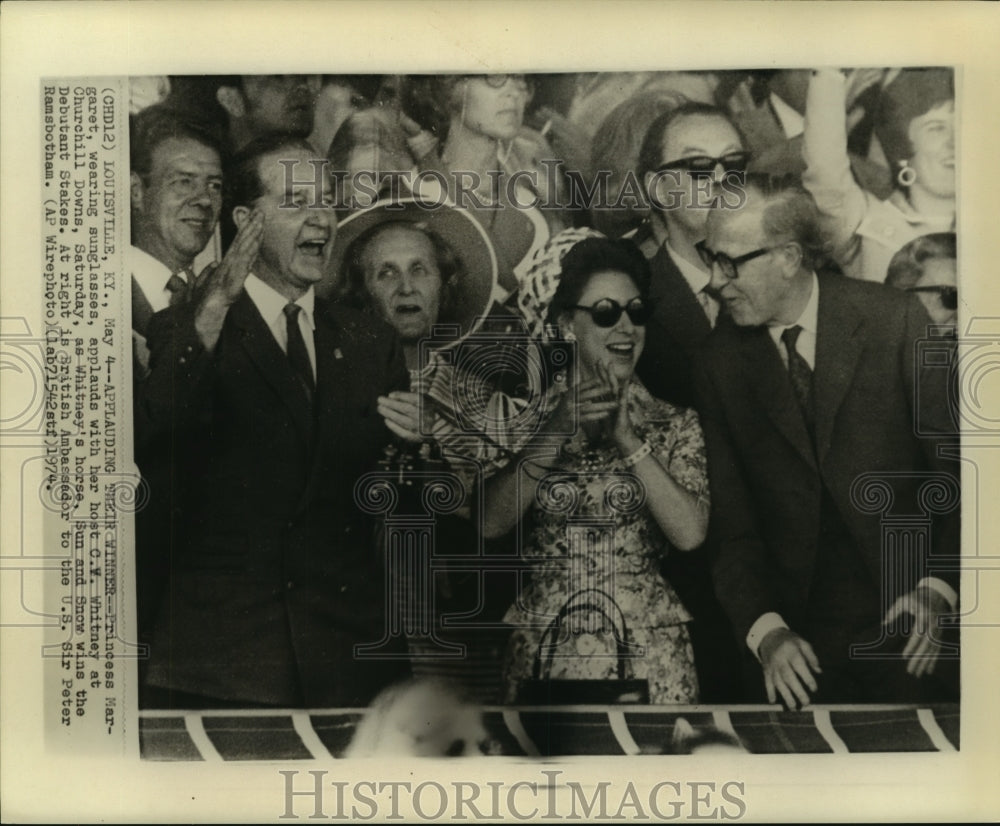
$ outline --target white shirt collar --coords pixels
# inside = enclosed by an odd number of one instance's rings
[[[273,328],[279,324],[284,324],[284,307],[289,303],[288,299],[251,272],[247,277],[244,286],[247,293],[255,305],[268,326]],[[294,302],[302,308],[302,315],[305,319],[310,329],[315,330],[314,312],[315,304],[315,293],[311,286],[307,291]]]
[[[131,245],[129,255],[129,265],[132,276],[135,280],[149,304],[154,313],[169,307],[170,293],[167,289],[167,283],[173,272],[167,265],[138,247]],[[178,273],[183,279],[187,277],[182,273]]]
[[[710,282],[710,275],[706,272],[690,262],[673,250],[668,241],[664,241],[664,246],[692,291],[696,295],[704,289]]]
[[[790,140],[804,133],[804,116],[798,112],[776,94],[771,93],[769,99],[774,112],[784,132],[786,138]]]
[[[783,325],[768,325],[768,331],[783,360],[787,362],[787,353],[784,346],[781,342],[781,336],[786,329],[797,325],[802,328],[795,347],[811,367],[815,369],[815,351],[818,323],[819,284],[817,275],[813,272],[809,299],[798,319],[791,324]]]

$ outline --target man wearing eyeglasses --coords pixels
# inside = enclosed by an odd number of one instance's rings
[[[825,254],[815,205],[803,189],[748,176],[745,207],[737,210],[713,209],[700,251],[712,271],[711,282],[735,324],[720,326],[708,340],[696,370],[699,410],[706,437],[713,506],[710,528],[716,590],[740,638],[759,661],[769,702],[780,698],[791,708],[815,702],[917,702],[952,698],[957,652],[938,620],[957,608],[957,567],[943,568],[941,559],[958,554],[958,464],[937,449],[947,443],[958,454],[948,405],[948,371],[914,364],[917,341],[925,337],[929,318],[917,298],[886,287],[816,272]],[[922,525],[931,520],[929,556],[917,544],[892,547],[883,521],[887,512]],[[953,492],[953,501],[929,514],[921,506],[928,482]],[[872,495],[891,498],[891,511],[872,502]]]
[[[696,353],[717,323],[721,305],[711,290],[709,270],[700,259],[694,244],[704,239],[706,221],[712,201],[728,194],[726,190],[746,168],[749,160],[740,135],[724,112],[708,104],[692,103],[677,108],[657,118],[648,128],[640,151],[638,168],[650,205],[649,217],[632,237],[651,263],[650,299],[654,311],[647,324],[646,344],[635,371],[653,395],[689,408],[695,402],[691,366]],[[706,557],[702,554],[675,554],[664,560],[663,571],[695,618],[690,629],[704,702],[726,702],[740,699],[739,650],[714,594]]]
[[[715,326],[720,306],[710,287],[709,273],[697,253],[695,244],[704,239],[706,220],[712,203],[724,194],[723,184],[730,185],[729,175],[746,171],[749,156],[735,127],[721,110],[703,103],[690,103],[663,114],[649,126],[640,151],[639,170],[650,205],[649,218],[632,237],[650,262],[652,277],[650,298],[655,310],[650,322],[647,346],[636,370],[653,395],[683,406],[691,406],[694,397],[689,365],[694,353]]]

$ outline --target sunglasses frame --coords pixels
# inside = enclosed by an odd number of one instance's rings
[[[749,151],[739,151],[716,157],[700,155],[677,159],[660,165],[653,173],[661,173],[674,170],[683,170],[692,175],[708,175],[713,173],[720,164],[725,172],[745,173],[753,156]],[[703,167],[706,161],[712,164],[703,168],[692,168],[692,162],[703,162],[698,165]],[[725,161],[739,157],[740,161],[734,163]]]
[[[958,304],[957,297],[958,287],[949,285],[930,285],[921,287],[910,287],[905,289],[908,292],[920,293],[921,292],[937,294],[943,308],[947,310],[957,310]]]
[[[716,252],[708,248],[704,241],[698,241],[695,246],[702,261],[712,272],[714,266],[718,265],[719,269],[728,280],[736,280],[739,276],[738,266],[742,264],[780,248],[785,245],[784,243],[769,247],[754,250],[736,257],[731,257],[724,253]]]
[[[607,298],[600,299],[592,305],[572,305],[567,309],[587,311],[595,325],[605,329],[614,327],[620,321],[622,314],[627,314],[632,324],[636,326],[645,326],[652,314],[652,308],[646,300],[637,296],[629,301],[625,306],[613,299]],[[598,306],[606,303],[612,306],[604,308],[609,312],[615,312],[615,318],[607,323],[602,323],[598,318],[598,314],[603,311]],[[634,308],[637,301],[639,306]]]

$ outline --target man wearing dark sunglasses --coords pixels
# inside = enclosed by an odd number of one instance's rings
[[[635,371],[653,395],[683,406],[692,407],[695,395],[690,367],[695,354],[718,320],[720,305],[709,286],[710,275],[693,246],[704,237],[708,207],[716,196],[725,196],[737,203],[724,188],[738,182],[750,159],[739,132],[724,112],[707,104],[689,103],[663,114],[650,124],[641,146],[637,171],[650,203],[649,216],[632,237],[649,261],[651,270],[650,301],[654,309],[647,323],[646,344]],[[714,593],[706,554],[674,554],[665,561],[663,571],[695,618],[690,629],[703,701],[721,703],[741,700],[739,664],[740,651]]]
[[[638,174],[643,181],[650,205],[649,217],[632,237],[649,259],[652,273],[651,302],[655,309],[651,319],[649,340],[636,372],[654,395],[688,407],[693,402],[690,361],[694,351],[711,331],[719,315],[719,303],[709,287],[709,273],[696,252],[695,244],[703,239],[710,204],[722,191],[723,182],[746,171],[748,159],[739,134],[721,109],[692,102],[658,117],[648,128],[640,152]]]
[[[958,463],[941,455],[940,445],[958,446],[949,412],[947,371],[914,364],[917,341],[925,337],[930,318],[915,297],[885,286],[819,272],[825,251],[815,204],[802,188],[747,176],[747,206],[739,211],[712,210],[700,253],[712,270],[712,283],[736,324],[720,326],[707,342],[696,369],[699,411],[706,438],[713,507],[710,530],[716,590],[737,632],[763,670],[753,683],[792,708],[814,702],[919,702],[955,698],[957,663],[937,620],[957,608],[957,571],[940,568],[941,557],[958,555]],[[887,509],[867,498],[876,489],[893,500],[892,514],[911,513],[932,522],[930,557],[912,546],[893,552],[883,535]],[[921,508],[921,489],[935,483],[953,492],[954,501],[933,514]],[[898,620],[906,613],[915,617],[912,627]]]

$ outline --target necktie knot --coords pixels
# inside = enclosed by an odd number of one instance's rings
[[[794,325],[785,329],[781,335],[781,339],[790,355],[797,351],[796,346],[799,335],[802,331],[802,327],[798,325]]]
[[[189,283],[183,276],[181,272],[171,274],[166,285],[166,289],[170,293],[169,304],[171,307],[183,302],[187,296]]]
[[[297,303],[290,302],[283,307],[283,312],[286,318],[290,323],[298,320],[298,316],[302,308]]]

